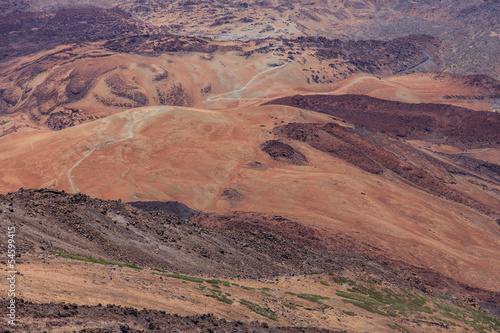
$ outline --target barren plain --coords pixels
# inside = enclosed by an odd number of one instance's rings
[[[18,332],[367,332],[498,332],[500,328],[500,158],[499,5],[494,1],[369,1],[179,1],[151,0],[51,1],[25,0],[14,3],[0,0],[0,225],[16,227]],[[2,305],[8,302],[6,285],[2,285]],[[2,321],[0,326],[6,333],[13,328]]]

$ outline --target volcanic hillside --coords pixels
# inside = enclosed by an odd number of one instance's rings
[[[494,1],[311,0],[221,1],[110,0],[88,1],[0,0],[0,226],[16,226],[19,330],[23,331],[136,332],[147,331],[358,332],[415,331],[500,332],[498,317],[500,302],[500,137],[499,3]]]
[[[13,10],[13,15],[0,16],[1,52],[0,69],[0,135],[28,129],[46,128],[57,130],[96,119],[135,107],[155,105],[192,106],[213,109],[223,109],[250,105],[295,93],[331,93],[360,92],[381,98],[407,102],[427,102],[450,103],[478,110],[491,110],[500,96],[499,82],[489,77],[457,77],[453,75],[413,75],[409,80],[403,74],[434,71],[442,67],[446,51],[441,40],[431,35],[413,35],[384,40],[354,40],[330,39],[323,37],[285,36],[252,40],[219,40],[210,35],[185,35],[137,20],[133,15],[117,8],[84,7],[54,9],[48,12],[26,12]],[[495,69],[487,73],[495,77]]]
[[[231,225],[231,218],[204,213],[196,217],[197,223],[206,224],[219,220],[225,223],[207,228],[161,211],[144,212],[120,201],[108,201],[46,189],[23,190],[0,197],[0,225],[16,226],[17,268],[20,272],[17,281],[17,331],[132,332],[151,331],[205,332],[211,330],[222,332],[362,332],[368,328],[374,332],[385,332],[387,327],[420,328],[431,331],[441,328],[495,330],[500,327],[499,320],[473,308],[479,305],[494,313],[499,295],[478,289],[470,289],[448,278],[454,296],[434,293],[424,285],[414,270],[400,270],[354,251],[332,251],[325,248],[317,230],[306,227],[282,217],[259,214],[240,214]],[[343,247],[347,239],[339,237],[328,244]],[[443,282],[443,277],[434,272],[435,279]],[[268,225],[265,231],[252,227]],[[4,323],[2,329],[9,329]]]
[[[302,36],[327,36],[344,40],[387,40],[409,35],[420,34],[435,36],[444,42],[444,66],[448,72],[455,74],[487,74],[499,79],[500,75],[498,48],[500,35],[498,17],[500,13],[500,7],[496,1],[471,0],[447,1],[421,0],[410,2],[402,0],[375,1],[371,0],[348,1],[342,0],[282,0],[250,1],[228,0],[221,1],[147,0],[136,1],[108,0],[91,1],[86,0],[70,1],[25,0],[13,2],[3,0],[0,4],[1,12],[6,14],[55,10],[69,6],[93,5],[108,8],[115,6],[131,14],[136,21],[147,23],[160,28],[169,33],[196,36],[204,36],[221,40],[275,38],[294,38]]]
[[[455,74],[486,74],[500,79],[499,56],[498,52],[500,28],[498,17],[500,13],[500,7],[496,1],[473,0],[445,1],[422,0],[410,2],[402,0],[377,1],[371,0],[346,1],[342,0],[271,0],[251,2],[239,1],[174,1],[149,0],[133,3],[123,3],[117,2],[119,6],[144,21],[160,26],[168,31],[198,35],[206,35],[222,39],[247,39],[267,37],[326,36],[343,40],[391,39],[408,35],[421,34],[435,36],[444,42],[443,54],[446,71]]]
[[[430,130],[428,139],[407,140],[376,128],[360,127],[341,119],[319,113],[281,106],[267,106],[220,111],[165,107],[144,108],[134,110],[56,132],[40,131],[13,133],[0,140],[4,158],[1,162],[3,193],[20,187],[31,188],[47,187],[85,193],[104,199],[179,201],[199,211],[219,212],[224,220],[228,210],[276,214],[317,230],[320,247],[339,250],[355,249],[372,257],[390,261],[399,267],[416,267],[420,270],[436,271],[463,284],[492,291],[498,290],[496,255],[498,247],[499,220],[498,201],[499,186],[498,161],[498,131],[484,131],[481,137],[470,137],[470,149],[461,153],[447,142],[448,152],[425,148],[425,142],[431,146],[436,135]],[[433,114],[443,124],[454,124],[458,121],[449,114],[443,118],[437,105]],[[459,109],[454,117],[481,116],[481,113]],[[446,290],[440,279],[426,282]],[[491,161],[480,160],[488,146]],[[492,126],[498,126],[497,114],[487,113],[492,116]],[[464,144],[459,138],[449,137],[459,146]],[[338,237],[347,240],[340,246],[334,241]],[[229,218],[239,225],[237,214]]]

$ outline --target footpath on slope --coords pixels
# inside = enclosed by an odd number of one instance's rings
[[[123,137],[106,141],[96,145],[84,154],[81,159],[76,162],[67,172],[67,177],[73,194],[74,193],[78,193],[79,191],[78,187],[74,183],[72,178],[72,174],[73,170],[81,164],[81,163],[95,152],[101,149],[110,145],[118,143],[131,139],[133,139],[135,135],[134,130],[137,125],[143,121],[148,119],[152,117],[166,112],[171,110],[171,108],[163,108],[159,110],[158,109],[136,110],[128,113],[129,118],[128,122],[127,135]],[[137,114],[141,115],[141,119],[137,119]]]
[[[211,102],[222,100],[244,101],[253,100],[269,100],[273,98],[253,98],[231,97],[223,97],[225,96],[229,96],[233,94],[241,92],[247,89],[251,84],[253,82],[259,77],[272,71],[274,71],[284,67],[291,62],[286,60],[284,64],[274,67],[270,68],[255,75],[250,79],[244,87],[227,92],[212,96],[206,99],[206,101]],[[274,51],[271,55],[275,56]]]

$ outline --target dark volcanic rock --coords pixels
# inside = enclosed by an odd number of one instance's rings
[[[181,273],[254,278],[314,271],[336,271],[345,267],[357,267],[369,258],[344,251],[348,247],[341,236],[329,241],[330,249],[338,249],[338,252],[330,252],[313,236],[316,231],[291,221],[285,225],[292,225],[294,230],[301,230],[302,240],[284,237],[273,229],[237,228],[222,230],[187,222],[177,216],[158,210],[146,212],[120,202],[95,199],[82,194],[69,194],[62,192],[43,189],[39,190],[23,190],[0,197],[0,209],[3,213],[0,225],[13,224],[20,227],[17,248],[21,253],[42,247],[47,251],[63,251],[145,267],[156,267]],[[210,215],[195,215],[192,219],[201,224],[206,219],[210,220]],[[375,263],[371,266],[384,273],[387,267]],[[265,215],[257,214],[255,221],[266,221]],[[148,208],[165,208],[164,204],[152,204]],[[182,213],[185,208],[180,204],[174,204]]]
[[[382,280],[397,285],[425,290],[425,285],[437,290],[443,289],[450,293],[473,295],[480,301],[500,304],[500,293],[469,287],[428,268],[411,266],[404,262],[391,259],[391,255],[342,233],[328,234],[283,217],[250,212],[229,212],[225,214],[202,213],[192,217],[194,224],[162,211],[145,212],[118,201],[98,200],[82,194],[72,194],[46,189],[20,191],[0,196],[0,227],[16,226],[16,250],[21,255],[27,252],[50,251],[63,251],[145,267],[156,267],[185,274],[240,278],[266,278],[282,275],[329,271],[340,272],[345,270],[360,271],[377,276]],[[6,242],[6,235],[0,237]]]
[[[134,207],[142,210],[148,212],[157,211],[161,211],[174,214],[183,219],[188,221],[195,215],[199,214],[200,212],[191,208],[184,204],[176,201],[169,201],[165,202],[159,201],[139,201],[135,202],[129,202],[128,204]]]
[[[375,174],[381,174],[388,171],[392,172],[416,185],[429,191],[434,194],[441,195],[455,201],[478,209],[487,213],[493,213],[492,209],[480,203],[473,198],[450,187],[430,172],[412,162],[413,158],[400,158],[410,152],[402,151],[400,147],[391,147],[390,143],[384,142],[365,132],[343,127],[334,123],[329,123],[323,126],[312,124],[293,123],[275,128],[275,133],[282,137],[304,142],[319,150],[330,154],[346,161],[365,171]]]
[[[266,105],[278,104],[298,107],[323,113],[344,119],[356,125],[395,136],[410,139],[423,140],[440,144],[449,144],[462,149],[492,147],[500,147],[500,113],[476,111],[450,105],[436,104],[413,104],[383,100],[362,95],[312,95],[304,96],[299,95],[295,96],[282,98],[266,103]]]
[[[152,29],[134,19],[127,13],[117,8],[109,9],[90,7],[74,8],[61,9],[55,12],[25,13],[16,15],[0,16],[0,59],[6,60],[16,56],[22,56],[59,45],[106,40],[141,34],[147,31],[151,33]]]
[[[487,302],[478,302],[479,307],[489,314],[494,315],[498,317],[500,317],[500,304],[498,304]]]
[[[302,246],[314,248],[325,251],[335,250],[335,255],[331,256],[329,260],[335,267],[342,266],[346,268],[356,270],[360,269],[373,275],[380,276],[383,280],[402,285],[398,277],[403,272],[405,283],[409,283],[413,287],[425,291],[430,287],[434,290],[446,290],[447,293],[465,295],[474,295],[477,299],[488,302],[490,308],[495,308],[500,302],[500,292],[486,290],[469,286],[454,280],[440,273],[424,267],[419,267],[391,258],[392,254],[382,253],[376,248],[340,233],[326,235],[318,230],[303,225],[281,216],[264,215],[259,213],[234,211],[222,214],[203,213],[194,217],[192,221],[214,229],[247,231],[252,232],[262,232],[268,235],[276,235],[292,241]],[[389,274],[391,268],[396,268],[402,270],[394,275]],[[244,241],[240,240],[242,245],[247,246]],[[285,259],[292,254],[284,255]],[[370,264],[364,261],[370,259]]]
[[[158,96],[158,100],[159,104],[163,105],[176,106],[184,106],[184,107],[193,105],[192,104],[191,98],[185,90],[182,84],[180,83],[174,85],[167,90],[163,90],[157,89]]]
[[[229,188],[224,190],[221,197],[224,199],[231,201],[241,201],[247,198],[242,194],[240,192],[235,189],[231,188]]]
[[[79,306],[75,304],[57,303],[50,303],[40,304],[18,300],[16,319],[21,318],[17,322],[15,332],[44,332],[53,327],[79,333],[96,333],[119,332],[133,333],[146,332],[218,332],[223,333],[238,332],[273,333],[340,333],[342,332],[315,328],[287,327],[278,327],[272,328],[266,324],[257,322],[245,323],[238,321],[227,321],[209,314],[184,317],[177,315],[168,314],[163,311],[145,309],[141,310],[113,305],[103,306]],[[1,332],[10,332],[11,327],[4,320],[0,325]],[[73,330],[76,326],[81,326],[83,322],[87,328],[79,330]],[[7,301],[1,300],[0,305],[7,307]]]
[[[90,121],[98,119],[98,117],[94,116],[89,116],[79,109],[65,108],[62,110],[51,113],[46,123],[49,128],[53,130],[61,130],[65,128],[70,127]]]
[[[329,39],[325,37],[302,37],[292,40],[284,40],[286,46],[298,45],[303,49],[311,49],[316,51],[316,56],[321,60],[336,60],[343,59],[347,61],[350,73],[361,72],[369,73],[390,74],[405,70],[425,61],[428,57],[421,51],[425,51],[429,54],[438,62],[437,51],[441,45],[441,41],[435,37],[424,35],[415,35],[392,39],[387,41],[379,40],[358,40],[344,41],[337,39]]]
[[[0,15],[5,16],[10,15],[14,15],[26,12],[30,9],[30,5],[28,1],[24,0],[10,1],[12,0],[0,0]]]
[[[289,145],[284,143],[277,140],[269,140],[260,145],[260,148],[265,152],[271,156],[274,160],[294,165],[307,165],[307,160],[306,156]]]
[[[319,150],[326,152],[343,159],[370,173],[379,174],[383,172],[383,168],[381,167],[380,163],[369,156],[369,151],[379,148],[367,140],[360,137],[346,129],[334,124],[329,124],[322,128],[313,124],[293,123],[276,128],[275,131],[279,136],[304,142]]]

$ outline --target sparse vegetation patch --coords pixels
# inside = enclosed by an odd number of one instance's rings
[[[479,310],[466,306],[456,306],[440,301],[434,301],[434,303],[438,308],[440,313],[446,317],[463,322],[471,326],[476,330],[481,333],[486,332],[500,332],[500,321],[497,317],[489,315],[483,311]]]
[[[245,286],[241,285],[240,287],[246,290],[256,290],[256,288]]]
[[[394,324],[388,324],[388,325],[391,329],[396,330],[403,333],[409,333],[410,331],[396,323]]]
[[[348,292],[337,291],[337,295],[346,298],[343,301],[360,307],[368,311],[386,316],[396,316],[399,314],[418,312],[432,314],[433,310],[428,307],[424,306],[428,301],[425,297],[415,295],[405,290],[400,294],[396,293],[392,290],[388,288],[379,291],[372,287],[368,288],[361,285],[357,285],[348,289]]]
[[[217,289],[209,289],[207,290],[211,292],[211,295],[206,295],[208,296],[216,299],[222,302],[230,305],[234,303],[233,300],[229,299],[230,298],[226,297],[231,295],[228,293],[223,293],[221,290]]]
[[[297,294],[292,292],[286,292],[286,294],[288,294],[296,296],[307,300],[313,302],[320,303],[319,301],[323,299],[331,299],[328,297],[319,295],[302,293]]]
[[[284,306],[290,309],[294,310],[298,310],[298,308],[292,304],[284,303],[283,302],[283,306]]]
[[[143,268],[130,264],[119,263],[102,259],[100,258],[95,258],[83,256],[78,254],[74,254],[66,252],[58,251],[52,251],[51,253],[62,257],[71,259],[78,260],[95,263],[106,265],[113,265],[121,267],[126,267],[135,269],[142,270]]]
[[[250,310],[268,318],[273,320],[278,321],[278,320],[275,313],[271,310],[263,307],[258,304],[248,301],[244,299],[241,299],[240,302],[243,305],[247,306]]]
[[[175,278],[187,281],[202,283],[206,280],[205,279],[194,277],[184,275],[177,273],[159,273],[153,272],[153,274],[158,275],[165,276],[173,278]]]

